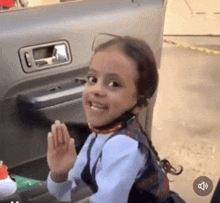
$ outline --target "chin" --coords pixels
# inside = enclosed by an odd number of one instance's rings
[[[92,119],[90,116],[90,118],[86,120],[94,127],[101,127],[106,125],[112,122],[112,120],[110,120],[106,119],[106,120],[102,118],[100,119],[101,118],[98,119],[93,117]]]
[[[91,120],[90,124],[94,127],[101,127],[107,124],[107,122],[92,122]]]

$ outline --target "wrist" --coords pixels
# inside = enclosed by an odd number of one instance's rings
[[[59,174],[51,172],[51,179],[55,182],[59,183],[67,181],[68,177],[68,173],[63,174]]]

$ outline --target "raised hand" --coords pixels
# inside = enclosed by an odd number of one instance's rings
[[[75,159],[76,157],[76,153],[74,139],[70,137],[69,133],[65,124],[64,123],[60,123],[60,121],[56,121],[51,127],[51,132],[48,133],[48,144],[47,159],[48,165],[50,169],[52,175],[52,179],[57,182],[63,182],[58,180],[60,176],[61,177],[66,177],[64,178],[60,178],[61,179],[65,180],[67,176],[69,171],[72,167]]]

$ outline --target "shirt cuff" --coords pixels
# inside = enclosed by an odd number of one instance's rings
[[[55,182],[51,179],[51,173],[50,171],[47,180],[47,187],[49,192],[59,200],[62,201],[71,201],[71,188],[75,187],[76,185],[74,181],[73,182],[69,180],[68,180],[64,182],[59,183]]]

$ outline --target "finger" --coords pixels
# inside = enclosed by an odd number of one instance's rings
[[[56,120],[58,121],[55,121],[57,136],[58,140],[58,144],[61,145],[64,143],[63,138],[61,127],[61,125],[60,121]]]
[[[51,132],[49,132],[48,135],[48,151],[52,151],[54,149],[53,142],[53,137]]]
[[[67,151],[69,147],[70,136],[67,128],[65,124],[62,124],[62,128],[64,137],[64,139],[66,146]]]
[[[67,128],[65,124],[63,123],[61,124],[62,128],[63,138],[65,143],[68,143],[70,138],[70,136]]]
[[[77,155],[75,147],[75,140],[72,138],[71,138],[69,143],[69,147],[68,145],[69,149],[70,155],[75,159]]]
[[[53,146],[55,149],[58,145],[57,137],[56,132],[56,127],[54,123],[51,127],[51,131],[53,142]]]

